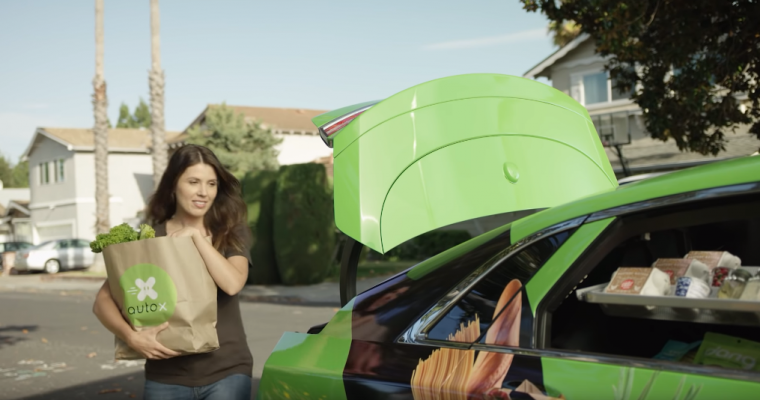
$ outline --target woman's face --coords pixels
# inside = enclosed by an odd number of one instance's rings
[[[187,168],[180,177],[175,188],[175,194],[177,210],[194,217],[203,217],[206,213],[210,209],[217,194],[217,177],[214,169],[210,165],[199,163]]]

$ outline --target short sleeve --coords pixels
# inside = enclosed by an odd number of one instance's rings
[[[229,258],[235,256],[245,256],[248,260],[249,264],[252,264],[251,256],[250,255],[250,251],[252,244],[252,235],[249,227],[245,224],[240,223],[234,229],[237,236],[242,238],[242,250],[238,250],[233,248],[227,249],[223,254],[225,258]]]

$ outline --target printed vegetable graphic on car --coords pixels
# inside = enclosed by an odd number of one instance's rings
[[[481,351],[475,359],[475,350],[463,350],[443,348],[434,351],[425,361],[421,360],[412,375],[411,384],[414,400],[431,400],[443,398],[453,400],[480,399],[509,399],[513,390],[502,387],[513,360],[514,354]],[[520,291],[522,283],[514,278],[504,289],[494,311],[494,321],[485,338],[485,343],[499,346],[519,347],[519,338],[522,302]],[[481,336],[479,318],[476,314],[475,320],[466,325],[462,324],[455,334],[449,336],[448,340],[473,343]],[[519,392],[535,399],[556,399],[545,395],[534,385],[526,380],[513,392]],[[564,399],[563,395],[557,399]]]

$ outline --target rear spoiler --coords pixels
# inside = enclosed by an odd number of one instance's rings
[[[379,102],[379,100],[356,104],[321,114],[313,118],[312,121],[318,128],[319,134],[323,141],[328,147],[333,148],[333,139],[336,134],[347,125],[364,112]]]

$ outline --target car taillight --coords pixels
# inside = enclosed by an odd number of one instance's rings
[[[363,113],[373,106],[373,104],[353,111],[347,114],[333,120],[319,128],[319,133],[325,143],[332,148],[331,138],[338,132]]]

